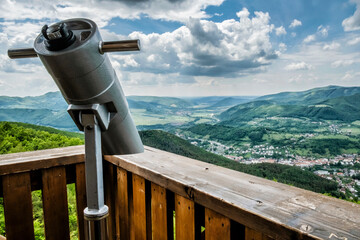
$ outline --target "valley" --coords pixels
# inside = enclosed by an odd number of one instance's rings
[[[277,163],[282,165],[295,166],[308,170],[326,179],[337,181],[342,197],[355,200],[359,197],[360,173],[360,87],[327,86],[300,92],[286,92],[258,97],[254,96],[171,97],[141,96],[128,96],[127,99],[132,116],[139,130],[162,130],[177,135],[193,145],[231,160],[248,165],[262,163]],[[14,121],[46,126],[68,131],[78,131],[66,111],[66,103],[59,92],[54,92],[37,97],[15,98],[0,96],[0,121]]]

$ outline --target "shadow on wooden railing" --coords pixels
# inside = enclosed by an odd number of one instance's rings
[[[155,149],[147,147],[143,154],[119,156],[105,156],[104,175],[105,199],[110,211],[108,220],[109,232],[109,239],[186,239],[342,239],[360,239],[360,206],[340,200],[264,179],[209,164]],[[78,219],[79,239],[85,239],[86,228],[82,213],[86,203],[84,165],[84,150],[82,146],[4,155],[0,156],[1,193],[3,197],[7,239],[34,239],[34,231],[31,192],[39,188],[42,192],[46,239],[69,239],[69,222],[66,184],[75,183]]]

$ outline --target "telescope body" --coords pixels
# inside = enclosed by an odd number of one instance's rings
[[[101,137],[104,154],[129,154],[143,152],[143,145],[131,116],[126,99],[119,81],[107,55],[102,53],[101,48],[103,44],[98,27],[93,21],[86,19],[69,19],[50,26],[50,32],[49,36],[51,41],[51,29],[55,29],[64,23],[68,31],[73,33],[72,40],[65,43],[69,46],[55,46],[57,43],[54,44],[55,50],[49,48],[49,40],[44,34],[39,34],[34,43],[34,50],[57,85],[66,101],[70,105],[81,106],[99,104],[106,108],[109,115],[109,124],[107,129],[102,129]],[[80,114],[72,114],[69,112],[79,129],[83,131]]]

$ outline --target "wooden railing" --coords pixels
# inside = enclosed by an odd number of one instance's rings
[[[110,211],[108,219],[109,239],[175,239],[247,239],[360,239],[360,206],[355,204],[231,170],[155,149],[147,147],[143,154],[116,156],[104,156],[104,175],[105,199]],[[83,146],[4,155],[0,156],[1,194],[4,200],[6,231],[6,239],[34,239],[34,234],[31,191],[41,189],[42,193],[46,239],[69,239],[69,225],[66,184],[75,183],[76,187],[79,239],[85,239],[87,233],[82,213],[86,203]]]

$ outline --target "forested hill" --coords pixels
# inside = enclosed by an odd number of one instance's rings
[[[223,124],[230,125],[236,125],[240,121],[249,121],[256,118],[271,117],[278,117],[307,118],[319,120],[319,119],[328,120],[339,120],[347,122],[358,120],[360,120],[360,93],[348,96],[343,96],[320,101],[312,105],[299,105],[281,104],[268,100],[259,100],[235,106],[225,111],[218,116],[223,122]]]
[[[84,143],[82,134],[62,131],[47,127],[39,126],[30,124],[9,122],[0,122],[0,154],[30,151],[54,148],[70,146],[79,145]]]
[[[140,134],[144,144],[156,148],[199,160],[228,168],[239,171],[292,185],[309,190],[322,193],[326,192],[339,197],[337,190],[337,183],[319,177],[308,171],[301,170],[300,168],[276,164],[259,164],[247,165],[239,163],[218,155],[213,154],[195,146],[184,140],[172,134],[157,130],[141,131]],[[0,122],[0,153],[6,153],[37,150],[49,148],[60,147],[83,144],[83,135],[76,133],[69,133],[46,127],[20,123]]]

